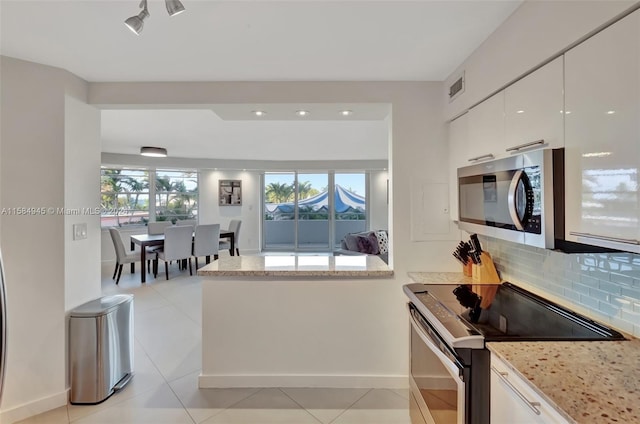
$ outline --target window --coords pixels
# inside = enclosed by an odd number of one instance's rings
[[[150,221],[193,219],[197,218],[198,179],[196,171],[184,170],[157,170],[101,168],[101,223],[102,227],[136,225],[145,225]],[[150,203],[149,199],[156,199]],[[149,183],[154,180],[154,184]]]
[[[156,221],[195,219],[197,215],[198,182],[197,177],[197,172],[191,171],[169,171],[157,170],[155,177],[155,197],[156,201],[155,212]]]
[[[318,173],[307,173],[293,172],[275,173],[265,172],[263,179],[264,187],[263,220],[263,250],[328,251],[334,246],[339,246],[342,239],[347,233],[364,231],[367,227],[367,176],[366,172],[339,173],[330,171]]]
[[[145,224],[149,219],[149,172],[145,170],[127,169],[103,169],[101,171],[101,225],[106,227]]]

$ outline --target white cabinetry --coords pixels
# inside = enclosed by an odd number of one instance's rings
[[[636,11],[572,49],[565,54],[566,149],[565,166],[566,219],[565,224],[565,239],[594,245],[621,249],[640,253],[640,212],[638,187],[640,164],[640,11]]]
[[[564,146],[564,130],[563,113],[564,107],[563,84],[563,58],[559,57],[469,110],[468,125],[468,147],[465,159],[467,164],[503,157],[538,148],[556,148]]]
[[[458,220],[458,195],[457,168],[467,165],[467,144],[468,140],[467,125],[468,114],[465,114],[450,122],[449,127],[449,196],[450,218],[455,221]]]
[[[466,155],[464,157],[465,164],[469,165],[477,162],[494,158],[500,155],[504,150],[505,125],[504,116],[504,91],[501,91],[469,110],[468,114],[468,138]]]
[[[528,384],[505,363],[492,353],[491,358],[491,407],[490,420],[491,424],[568,424],[568,421]]]
[[[563,84],[563,58],[559,57],[505,89],[505,151],[515,153],[522,149],[541,147],[559,148],[564,146],[564,132],[563,111],[564,107]]]

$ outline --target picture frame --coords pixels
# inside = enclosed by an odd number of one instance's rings
[[[219,180],[219,206],[238,206],[242,205],[241,180]]]

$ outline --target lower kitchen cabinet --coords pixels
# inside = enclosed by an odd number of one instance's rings
[[[503,361],[492,353],[491,358],[491,424],[567,424],[570,423],[536,392]]]

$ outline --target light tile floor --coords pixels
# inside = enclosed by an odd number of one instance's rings
[[[134,294],[135,376],[125,388],[101,404],[93,406],[68,405],[23,421],[22,424],[136,424],[140,423],[211,424],[269,424],[273,423],[314,424],[409,424],[408,390],[366,389],[293,388],[199,389],[197,383],[201,362],[201,277],[190,277],[187,271],[179,271],[175,265],[170,268],[170,280],[166,282],[162,269],[157,279],[150,277],[145,285],[140,285],[140,276],[124,270],[118,287],[111,279],[112,268],[102,269],[102,294],[127,293]]]

